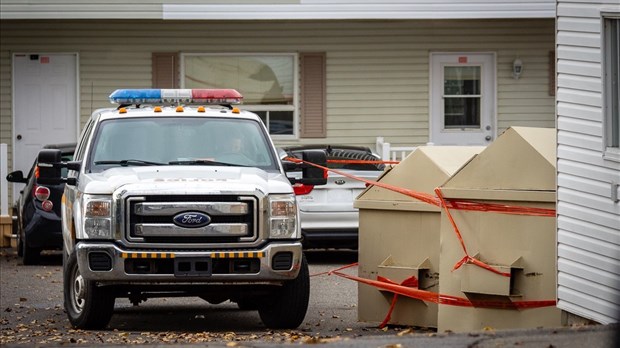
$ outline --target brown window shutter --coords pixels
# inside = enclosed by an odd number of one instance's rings
[[[178,88],[178,54],[175,52],[154,52],[152,55],[152,88]]]
[[[301,77],[301,124],[300,137],[305,138],[326,138],[326,57],[324,52],[317,53],[300,53]]]

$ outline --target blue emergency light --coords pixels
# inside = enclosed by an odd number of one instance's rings
[[[118,89],[109,96],[111,103],[116,104],[189,104],[240,104],[243,97],[239,92],[233,89]]]

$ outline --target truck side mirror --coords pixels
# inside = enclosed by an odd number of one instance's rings
[[[27,183],[27,178],[24,178],[23,173],[21,170],[17,170],[10,173],[6,176],[6,180],[9,182],[18,183]]]
[[[285,160],[284,160],[282,161],[281,161],[284,171],[287,172],[293,171],[299,168],[299,166],[297,163]]]
[[[327,176],[324,170],[315,166],[304,164],[302,167],[302,179],[297,181],[297,182],[308,185],[325,185],[327,182]],[[312,163],[323,167],[327,167],[327,156],[323,150],[306,150],[302,152],[302,159],[306,162]]]
[[[62,160],[61,151],[57,149],[44,149],[39,152],[38,159],[38,169],[39,175],[37,179],[37,183],[52,185],[58,184],[62,182],[61,175],[61,168]]]

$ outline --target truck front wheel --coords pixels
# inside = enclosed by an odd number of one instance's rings
[[[271,329],[293,329],[298,327],[303,321],[307,311],[309,299],[310,285],[308,265],[304,255],[302,258],[301,268],[297,278],[286,283],[271,294],[268,299],[260,304],[258,309],[261,319],[266,326]]]
[[[74,251],[68,258],[65,256],[63,264],[63,275],[64,305],[70,321],[75,328],[82,329],[102,329],[106,327],[113,313],[115,298],[112,292],[104,287],[97,287],[94,281],[88,281],[82,277],[78,267],[76,255]]]

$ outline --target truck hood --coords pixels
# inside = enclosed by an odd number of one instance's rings
[[[280,173],[272,173],[256,168],[208,166],[168,166],[150,167],[120,167],[112,168],[100,173],[89,173],[84,176],[84,180],[80,180],[79,185],[83,185],[82,192],[89,194],[111,194],[120,189],[132,192],[164,194],[211,194],[242,193],[251,194],[257,191],[265,195],[276,193],[292,193],[292,189],[286,176]]]

